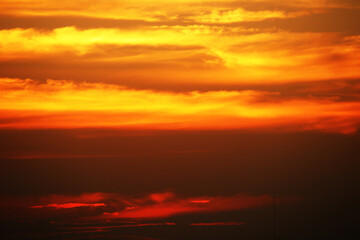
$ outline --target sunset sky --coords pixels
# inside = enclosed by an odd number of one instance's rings
[[[0,193],[0,222],[3,229],[0,234],[5,239],[141,239],[146,240],[195,239],[351,239],[360,225],[356,212],[359,199],[354,192],[359,183],[360,133],[360,2],[356,0],[148,0],[0,0]]]

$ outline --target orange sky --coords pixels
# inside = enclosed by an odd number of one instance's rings
[[[359,217],[354,210],[359,201],[354,190],[359,186],[360,124],[360,0],[354,0],[37,0],[0,0],[0,225],[4,227],[0,234],[5,239],[141,239],[145,240],[188,239],[349,239],[359,231],[355,223]]]
[[[113,0],[61,1],[28,0],[24,1],[0,0],[0,40],[0,128],[79,128],[84,127],[173,129],[280,129],[288,131],[315,130],[345,133],[357,132],[359,124],[360,33],[356,26],[350,27],[345,23],[331,23],[335,15],[355,17],[360,11],[356,1],[318,0],[281,1],[277,0],[245,1],[198,1],[182,0],[175,3],[164,0],[150,1],[117,1]]]

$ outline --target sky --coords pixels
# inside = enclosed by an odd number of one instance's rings
[[[197,239],[353,239],[359,228],[357,187],[360,153],[360,0],[153,0],[75,0],[71,1],[49,0],[0,0],[0,179],[0,236],[5,239],[141,239],[148,240]]]

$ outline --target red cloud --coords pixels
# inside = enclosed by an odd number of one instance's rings
[[[171,199],[165,200],[164,196],[168,196],[169,194],[160,194],[157,196],[163,196],[160,200],[157,198],[152,202],[136,201],[142,204],[137,204],[113,212],[104,212],[103,216],[105,219],[120,218],[125,219],[129,218],[132,219],[155,218],[163,218],[175,215],[208,212],[216,212],[236,210],[264,206],[272,204],[273,200],[271,196],[267,195],[254,196],[240,195],[229,197],[209,197],[203,200],[199,200],[199,198],[186,198],[184,199],[176,198],[171,194]],[[150,196],[154,196],[152,193]]]
[[[56,217],[57,212],[68,209],[73,209],[74,218],[79,220],[110,221],[116,220],[127,221],[131,219],[138,221],[153,219],[161,219],[173,216],[180,215],[221,212],[232,211],[273,205],[273,197],[269,195],[263,195],[251,196],[244,194],[240,194],[232,196],[221,196],[209,197],[211,196],[179,198],[172,192],[162,192],[149,194],[139,198],[128,197],[117,194],[101,193],[89,193],[76,196],[56,195],[51,195],[36,199],[28,200],[30,206],[27,208],[33,209],[30,214],[42,213],[38,209],[43,209],[43,214]],[[75,211],[75,208],[87,208],[86,212],[80,211]],[[281,203],[289,199],[279,199],[278,202]],[[57,209],[57,211],[44,211],[47,209]],[[208,223],[208,225],[213,225],[216,223]]]
[[[167,192],[163,193],[158,193],[150,194],[150,197],[153,201],[158,202],[163,202],[172,198],[175,195],[171,192]]]
[[[59,208],[65,209],[69,208],[84,207],[97,207],[106,206],[106,204],[102,203],[66,203],[64,204],[56,204],[40,205],[30,207],[32,208],[54,208],[61,209]]]

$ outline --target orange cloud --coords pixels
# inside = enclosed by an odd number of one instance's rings
[[[272,129],[289,131],[314,130],[330,132],[353,133],[359,129],[359,95],[354,87],[345,102],[341,94],[327,94],[330,90],[309,87],[311,93],[317,92],[317,97],[307,94],[284,97],[288,90],[260,90],[262,85],[300,83],[318,81],[326,83],[340,79],[351,82],[360,77],[360,50],[359,36],[325,32],[289,32],[274,28],[261,27],[261,22],[270,19],[280,19],[297,18],[304,15],[329,11],[333,8],[352,6],[352,1],[319,0],[281,1],[274,0],[256,1],[216,1],[200,0],[201,4],[188,0],[180,0],[181,9],[166,0],[149,1],[101,1],[97,0],[64,2],[65,1],[26,0],[22,1],[0,0],[0,12],[6,16],[18,17],[27,16],[62,16],[68,20],[64,27],[50,28],[46,31],[36,27],[0,29],[0,44],[0,128],[112,128],[147,129]],[[119,15],[123,21],[139,21],[130,27],[118,27],[114,24],[107,28],[96,27],[78,28],[71,22],[74,17],[80,22],[90,18],[98,21],[106,19],[119,20]],[[199,87],[219,86],[212,91],[196,91]],[[70,79],[65,81],[51,80],[40,83],[29,79]],[[258,27],[247,27],[239,22],[258,22]],[[179,86],[194,86],[192,91],[182,92]],[[232,90],[235,86],[244,90]],[[178,92],[168,90],[170,86]]]
[[[88,83],[77,83],[69,81],[59,81],[49,80],[43,84],[32,80],[8,79],[2,79],[0,83],[0,106],[1,128],[75,128],[90,127],[113,128],[146,129],[257,129],[276,128],[293,131],[304,130],[315,130],[346,133],[351,133],[357,130],[360,114],[358,110],[360,106],[359,101],[338,102],[336,98],[321,97],[317,98],[282,98],[280,92],[251,91],[233,91],[185,92],[179,93],[129,89],[115,85]]]
[[[203,15],[198,15],[192,18],[195,22],[202,23],[231,23],[251,21],[261,21],[267,19],[282,18],[286,18],[298,16],[307,14],[306,12],[302,12],[287,14],[282,11],[272,11],[268,10],[264,11],[248,11],[241,8],[231,9],[232,10],[224,9],[217,9],[210,11],[212,12],[201,14]]]
[[[335,33],[292,33],[283,31],[251,29],[245,29],[241,27],[235,27],[200,25],[180,26],[159,26],[148,28],[122,30],[113,28],[107,29],[98,28],[83,30],[72,27],[57,28],[49,32],[32,29],[18,29],[0,30],[0,36],[2,40],[0,44],[1,62],[8,63],[12,66],[18,64],[20,69],[16,69],[16,74],[34,75],[33,63],[28,73],[22,64],[25,60],[45,65],[38,70],[48,72],[45,68],[49,63],[53,62],[55,69],[65,68],[64,72],[75,74],[83,67],[93,66],[99,75],[99,82],[103,75],[108,75],[110,70],[114,77],[113,81],[120,81],[124,78],[131,78],[140,79],[144,82],[157,82],[208,83],[231,83],[243,84],[248,83],[279,83],[320,80],[358,78],[360,74],[359,63],[359,44],[357,36],[345,37]],[[4,72],[11,71],[4,68]]]
[[[230,5],[235,4],[233,0],[199,0],[195,2],[192,0],[178,0],[177,3],[182,8],[174,7],[171,1],[167,0],[158,0],[149,2],[144,0],[136,1],[96,0],[76,1],[66,2],[58,0],[47,1],[45,0],[26,0],[22,1],[6,0],[0,0],[0,12],[15,15],[28,15],[47,16],[52,15],[69,16],[85,16],[101,18],[118,19],[124,18],[127,19],[143,19],[149,21],[153,21],[163,19],[167,19],[171,20],[179,18],[183,13],[192,14],[195,12],[201,12],[210,8],[220,10]],[[251,1],[242,1],[237,4],[246,6],[250,3],[260,5],[265,3],[276,6],[281,5],[287,7],[316,8],[324,8],[344,6],[349,6],[349,4],[340,4],[341,2],[318,0],[307,0],[285,1],[271,0]],[[268,11],[262,11],[256,15],[269,15]],[[160,4],[163,8],[157,8]]]

